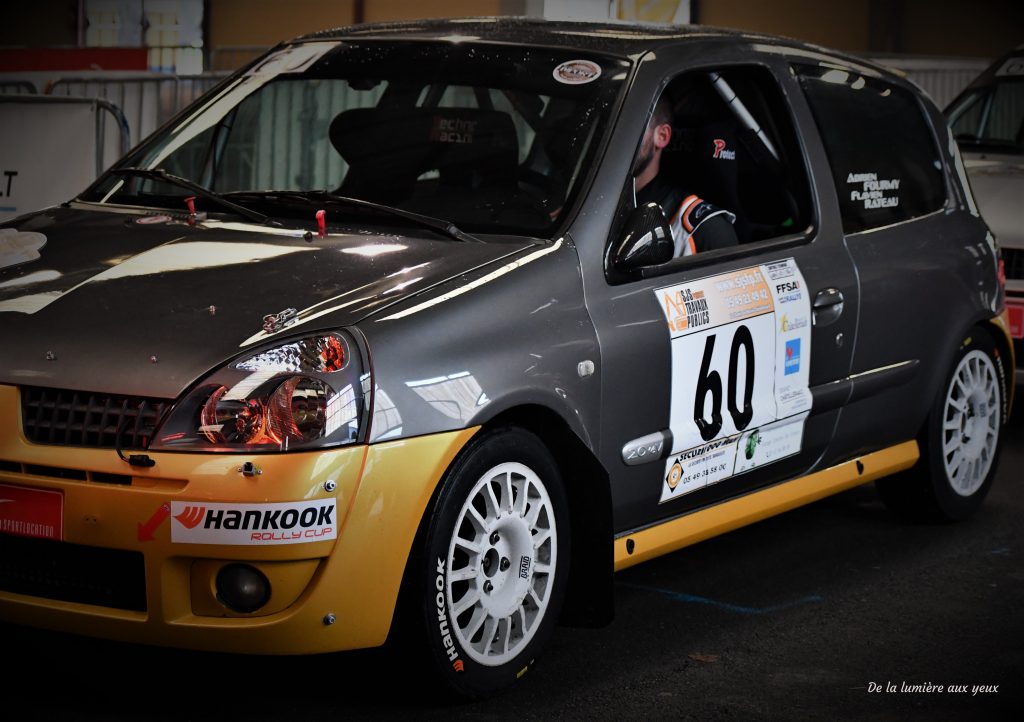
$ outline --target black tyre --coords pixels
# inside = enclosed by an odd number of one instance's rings
[[[454,463],[445,478],[427,528],[413,590],[417,596],[432,667],[453,690],[464,697],[484,697],[503,690],[525,674],[549,638],[563,602],[570,558],[568,506],[558,467],[541,441],[525,430],[506,428],[488,432],[473,441]]]
[[[936,397],[920,437],[921,457],[917,464],[906,472],[875,482],[881,497],[887,505],[902,516],[923,521],[958,521],[966,518],[977,509],[992,485],[997,466],[1002,428],[1006,409],[1006,369],[991,336],[983,329],[975,328],[963,339],[942,387]]]

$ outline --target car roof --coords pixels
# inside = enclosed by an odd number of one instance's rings
[[[886,70],[862,58],[841,53],[831,49],[780,36],[701,25],[670,25],[616,21],[587,22],[504,16],[496,17],[438,19],[355,25],[320,31],[299,37],[296,41],[364,38],[450,41],[454,40],[570,48],[620,56],[633,56],[688,40],[722,40],[789,48],[816,53],[885,72]]]

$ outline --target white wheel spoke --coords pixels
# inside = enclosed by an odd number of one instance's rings
[[[966,413],[968,406],[966,401],[962,399],[958,398],[953,398],[951,397],[947,399],[947,405],[954,408],[962,414]]]
[[[540,515],[545,508],[543,504],[539,503],[534,503],[530,511],[525,518],[526,522],[531,529],[537,527],[537,523]]]
[[[464,630],[465,634],[465,638],[467,641],[473,639],[477,633],[486,621],[488,617],[487,613],[481,608],[475,610],[470,620]]]
[[[952,459],[948,462],[947,466],[951,471],[951,476],[955,477],[961,466],[963,461],[963,456],[958,447],[958,449],[952,454]]]
[[[477,577],[477,571],[472,567],[468,566],[454,571],[449,575],[449,583],[453,583],[472,580]]]
[[[503,507],[506,512],[512,513],[513,509],[513,502],[514,496],[512,478],[512,473],[508,471],[505,475],[503,487],[503,492],[504,502]]]
[[[516,615],[518,616],[519,620],[520,629],[523,635],[525,636],[528,630],[528,627],[526,613],[524,608],[520,606],[520,608],[516,610]]]
[[[520,496],[517,503],[517,507],[514,511],[518,513],[520,517],[525,516],[527,507],[529,503],[531,486],[532,486],[529,480],[525,478]]]
[[[489,654],[496,635],[499,620],[490,616],[485,624],[483,641],[484,641],[483,653],[485,656]]]
[[[471,504],[467,510],[467,517],[472,525],[482,534],[486,533],[487,529],[487,523],[477,510]]]
[[[489,517],[497,518],[501,509],[500,503],[495,494],[493,484],[489,483],[485,484],[487,500],[489,503],[488,507]]]
[[[538,533],[533,536],[533,546],[535,550],[540,548],[551,536],[551,530],[539,530]]]
[[[454,541],[455,545],[478,556],[481,551],[481,547],[473,541],[466,540],[460,537],[456,537]]]
[[[502,652],[507,655],[512,637],[511,617],[502,620],[502,624],[498,628],[504,627],[505,633],[502,648]]]
[[[461,616],[461,614],[478,602],[480,598],[480,593],[475,589],[470,589],[465,595],[464,597],[457,602],[452,611],[452,616],[453,618]]]

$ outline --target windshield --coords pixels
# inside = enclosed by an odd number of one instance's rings
[[[629,68],[626,60],[557,49],[461,43],[360,41],[305,42],[275,52],[204,100],[189,118],[157,134],[127,156],[119,166],[162,170],[275,217],[312,214],[308,207],[296,202],[296,192],[325,192],[369,201],[447,220],[468,231],[549,236],[586,177]],[[87,191],[83,200],[184,209],[183,198],[196,194],[155,177],[110,174]],[[349,214],[365,217],[366,209],[328,208],[331,221]],[[204,207],[221,212],[215,203]]]
[[[947,113],[956,141],[966,149],[982,150],[1001,153],[1024,154],[1024,77],[1004,77],[989,85],[973,89],[951,106]]]

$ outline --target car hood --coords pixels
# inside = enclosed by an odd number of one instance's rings
[[[360,232],[334,233],[306,240],[301,230],[208,220],[191,226],[183,218],[77,207],[48,210],[7,223],[0,231],[0,382],[172,399],[199,378],[231,358],[274,337],[351,324],[442,281],[531,247],[532,241],[505,238],[494,242],[463,243],[420,231],[405,235]],[[269,334],[264,330],[264,317],[288,309],[298,312],[298,323]]]
[[[1002,246],[1013,248],[1024,248],[1024,205],[1021,201],[1024,196],[1024,157],[1015,156],[964,153],[964,162],[980,212]]]

